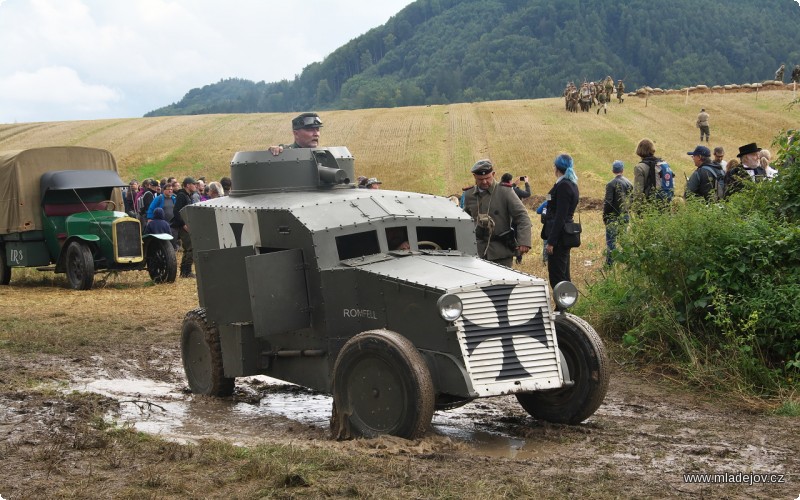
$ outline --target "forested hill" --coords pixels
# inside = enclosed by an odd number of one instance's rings
[[[348,109],[559,96],[568,81],[596,80],[611,75],[615,80],[623,78],[628,89],[645,86],[672,88],[698,84],[709,85],[754,82],[773,78],[778,65],[785,63],[787,80],[794,65],[800,63],[800,46],[795,42],[800,20],[800,6],[792,0],[536,0],[417,0],[382,25],[345,44],[321,61],[308,65],[294,80],[266,83],[232,78],[189,91],[181,101],[150,112],[146,116],[218,113],[281,112],[315,109]]]

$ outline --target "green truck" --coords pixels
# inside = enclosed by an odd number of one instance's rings
[[[155,283],[174,282],[176,275],[177,263],[171,235],[157,234],[142,236],[141,223],[123,212],[120,188],[126,185],[118,175],[116,162],[112,154],[106,150],[82,147],[41,147],[0,153],[0,285],[10,285],[13,268],[34,267],[40,270],[66,274],[70,287],[77,290],[91,289],[97,271],[147,270]]]

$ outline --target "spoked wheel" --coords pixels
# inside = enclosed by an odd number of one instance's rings
[[[566,313],[556,315],[555,324],[558,345],[574,385],[559,389],[516,394],[517,398],[522,407],[534,418],[557,423],[578,424],[593,414],[601,404],[607,392],[609,380],[608,360],[603,343],[594,329],[579,317]]]
[[[204,308],[198,308],[188,312],[182,324],[181,352],[184,369],[191,393],[223,397],[232,395],[234,388],[235,378],[224,376],[223,363],[218,330],[215,326],[207,323]]]
[[[424,433],[430,424],[434,410],[435,398],[433,383],[425,361],[410,341],[398,333],[386,330],[375,330],[362,333],[350,339],[342,348],[335,363],[333,386],[334,407],[331,423],[334,434],[339,440],[354,437],[371,437],[387,434],[409,439],[417,437]]]
[[[67,249],[66,260],[66,273],[71,287],[76,290],[87,290],[92,288],[95,271],[93,256],[91,251],[85,243],[75,241],[70,243]]]
[[[0,245],[0,285],[9,285],[11,277],[11,273],[12,269],[8,264],[6,260],[5,252],[5,248]]]
[[[152,281],[158,284],[175,282],[177,273],[177,260],[174,248],[171,241],[163,240],[152,240],[147,247],[147,269]]]

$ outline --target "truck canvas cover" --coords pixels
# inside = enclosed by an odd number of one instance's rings
[[[42,174],[50,171],[63,170],[108,170],[117,172],[117,166],[114,157],[109,151],[95,148],[59,146],[0,152],[0,234],[4,234],[42,229],[42,215],[40,181]]]

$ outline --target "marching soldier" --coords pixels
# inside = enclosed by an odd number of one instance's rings
[[[785,68],[785,64],[781,64],[781,65],[778,69],[775,74],[775,80],[782,82],[783,82]]]
[[[625,88],[623,81],[621,80],[622,79],[618,80],[616,91],[617,91],[617,98],[620,104],[623,102],[623,96]]]

